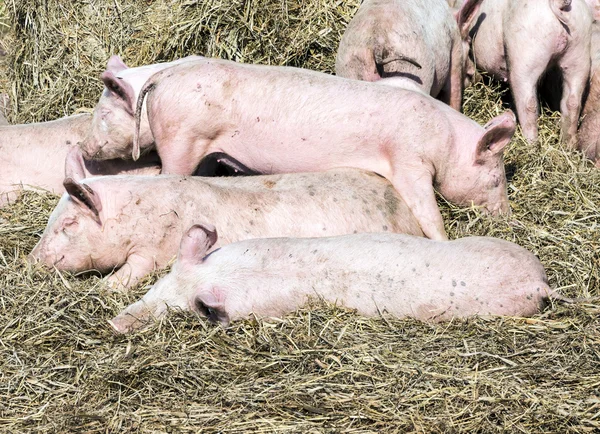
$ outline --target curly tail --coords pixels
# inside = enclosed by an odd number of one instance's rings
[[[160,71],[149,78],[144,85],[141,90],[137,100],[135,115],[135,125],[133,142],[132,157],[134,161],[138,160],[140,156],[140,135],[141,113],[144,102],[146,95],[154,89],[156,85],[155,77],[163,71]]]
[[[549,0],[549,5],[552,11],[559,21],[566,26],[569,27],[569,20],[572,0]]]

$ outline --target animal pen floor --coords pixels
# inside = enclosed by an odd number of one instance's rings
[[[143,294],[156,275],[127,294],[109,293],[98,275],[72,276],[29,266],[23,260],[38,239],[57,197],[29,192],[17,203],[0,211],[0,430],[7,432],[277,432],[598,432],[600,428],[600,308],[597,303],[555,304],[533,318],[489,317],[435,324],[385,317],[366,320],[347,310],[318,303],[280,319],[242,321],[226,329],[208,324],[193,314],[176,312],[147,330],[120,337],[113,334],[106,321]],[[359,3],[328,0],[265,1],[217,0],[192,1],[82,0],[76,2],[24,0],[6,0],[0,5],[3,47],[7,50],[0,85],[12,98],[12,123],[45,120],[92,109],[102,88],[98,78],[110,54],[118,53],[132,66],[171,59],[195,53],[247,62],[294,65],[331,72],[339,38]],[[600,171],[558,142],[558,115],[545,111],[540,120],[540,144],[527,145],[518,131],[506,154],[512,215],[497,219],[439,201],[450,237],[489,235],[513,241],[537,254],[546,268],[551,286],[570,297],[600,296]],[[501,88],[481,82],[466,91],[465,113],[483,124],[504,110]]]

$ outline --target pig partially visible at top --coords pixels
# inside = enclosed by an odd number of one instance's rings
[[[100,76],[105,86],[94,112],[89,132],[80,145],[83,154],[86,159],[131,159],[131,145],[133,141],[135,108],[138,95],[141,88],[150,76],[157,72],[174,65],[202,57],[196,56],[190,56],[171,62],[148,65],[130,68],[116,54],[109,59],[106,71]],[[143,114],[140,130],[140,140],[142,149],[145,153],[153,148],[153,141],[145,114]],[[128,147],[122,147],[123,143],[128,144]]]
[[[372,173],[353,169],[340,169],[327,172],[262,176],[213,178],[170,176],[123,176],[101,177],[79,180],[82,171],[73,160],[73,166],[67,168],[65,187],[67,191],[51,215],[44,233],[31,254],[31,259],[56,269],[74,272],[93,270],[105,273],[117,270],[108,280],[115,289],[124,289],[153,271],[164,268],[175,255],[184,231],[196,222],[213,222],[223,229],[223,244],[248,238],[282,236],[310,237],[344,234],[355,232],[399,232],[422,235],[417,222],[405,204],[386,180]]]
[[[91,123],[91,114],[79,114],[48,122],[14,125],[0,126],[0,207],[4,206],[17,198],[23,189],[46,190],[60,195],[65,191],[63,186],[65,162],[67,158],[82,159],[77,144],[87,133]],[[158,156],[154,153],[145,156],[137,162],[129,160],[81,161],[83,177],[98,175],[107,175],[127,173],[132,174],[159,174],[160,168]]]
[[[489,73],[499,80],[508,82],[513,96],[519,122],[526,140],[536,141],[538,136],[537,120],[539,115],[539,106],[537,94],[538,83],[547,71],[556,68],[562,72],[562,97],[560,103],[562,140],[570,146],[576,146],[576,134],[584,90],[590,73],[590,47],[592,16],[589,8],[583,0],[484,0],[479,11],[479,16],[472,30],[474,60],[477,67]]]
[[[596,166],[600,167],[600,23],[595,22],[593,25],[591,57],[592,62],[589,87],[582,111],[582,118],[578,133],[578,147],[587,157],[595,162]]]
[[[169,307],[194,311],[213,322],[228,325],[230,321],[249,317],[252,313],[260,317],[280,316],[301,307],[312,296],[353,309],[366,316],[391,315],[399,318],[410,317],[427,321],[438,321],[475,315],[506,315],[529,316],[538,312],[548,298],[565,299],[549,288],[544,268],[534,254],[513,243],[491,237],[473,237],[441,242],[402,234],[358,234],[335,237],[302,239],[290,238],[252,239],[228,245],[206,256],[218,238],[213,225],[195,225],[182,238],[177,261],[169,274],[158,281],[141,300],[130,306],[109,322],[117,332],[124,333],[140,328],[165,315]]]
[[[492,119],[483,127],[457,111],[425,94],[396,87],[343,78],[299,68],[242,64],[224,60],[204,58],[179,64],[153,75],[140,91],[135,120],[142,125],[144,97],[147,93],[147,115],[163,168],[162,173],[190,175],[204,155],[221,151],[260,173],[314,172],[341,167],[353,167],[376,172],[389,180],[404,199],[428,238],[447,239],[434,191],[434,187],[448,200],[459,205],[479,205],[493,213],[509,211],[502,151],[510,141],[515,129],[515,116],[509,111]],[[134,155],[140,155],[139,139],[134,144]]]
[[[593,17],[594,21],[599,21],[600,19],[600,0],[585,0],[589,7]]]
[[[457,110],[461,110],[463,87],[469,84],[475,72],[474,63],[469,59],[470,41],[469,30],[473,19],[477,14],[481,0],[468,0],[453,14],[445,0],[366,0],[362,4],[341,38],[336,60],[336,74],[343,77],[368,81],[375,81],[391,77],[401,77],[416,82],[424,92],[443,101]]]

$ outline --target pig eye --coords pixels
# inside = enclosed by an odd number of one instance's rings
[[[67,218],[63,220],[62,227],[62,231],[64,232],[68,229],[73,228],[77,223],[77,219],[73,218]]]

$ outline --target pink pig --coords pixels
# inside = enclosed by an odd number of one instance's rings
[[[589,9],[583,0],[484,0],[479,12],[480,16],[472,31],[474,60],[477,66],[502,81],[508,81],[515,102],[517,114],[525,137],[530,141],[536,141],[538,136],[537,119],[539,114],[537,92],[537,85],[546,72],[555,67],[562,71],[563,84],[560,104],[562,140],[570,146],[574,146],[583,93],[589,76],[590,68],[590,42],[592,17]]]
[[[149,123],[163,167],[163,173],[191,174],[200,160],[209,153],[224,152],[259,173],[278,173],[322,171],[338,167],[353,167],[376,172],[391,181],[417,219],[427,237],[445,240],[446,234],[434,192],[434,185],[446,199],[460,205],[482,205],[493,213],[509,211],[502,152],[514,133],[516,119],[510,111],[493,119],[483,128],[474,121],[427,95],[397,87],[341,78],[298,68],[240,64],[218,59],[201,59],[180,64],[155,74],[142,89],[137,105],[136,122],[141,123],[142,109],[146,93]],[[134,158],[140,154],[139,134],[134,141]]]
[[[61,270],[76,272],[91,270],[106,272],[117,270],[108,280],[115,289],[127,288],[154,270],[164,268],[176,254],[183,232],[196,221],[215,221],[224,231],[223,243],[256,237],[286,236],[311,237],[361,232],[390,231],[422,235],[418,223],[390,184],[384,179],[372,173],[353,169],[340,169],[321,173],[291,174],[264,176],[212,178],[171,176],[123,176],[101,177],[78,181],[82,169],[68,166],[65,187],[67,191],[51,215],[44,233],[31,254],[31,259]]]
[[[118,56],[114,55],[109,59],[106,71],[101,76],[105,88],[95,109],[89,132],[86,138],[80,142],[80,146],[85,159],[130,159],[135,123],[134,119],[135,105],[139,92],[144,83],[155,73],[171,66],[194,59],[200,59],[200,56],[190,56],[173,62],[161,63],[130,68]],[[140,139],[144,152],[151,150],[154,146],[153,139],[148,127],[146,116],[143,114],[140,129]],[[123,148],[120,143],[128,143],[129,147]]]
[[[90,127],[91,119],[90,114],[81,114],[47,122],[17,125],[0,126],[0,198],[0,208],[15,199],[22,189],[39,189],[61,194],[65,191],[62,184],[66,158],[82,159],[76,144],[84,137]],[[123,173],[138,174],[157,174],[161,171],[157,154],[150,154],[138,162],[119,160],[96,161],[92,162],[80,160],[82,167],[82,177],[97,175],[107,175]]]
[[[475,72],[474,63],[469,59],[470,41],[469,30],[473,19],[477,14],[481,0],[468,0],[463,4],[454,17],[445,0],[366,0],[361,5],[355,16],[349,24],[340,42],[336,60],[336,75],[359,80],[373,81],[389,77],[403,77],[413,80],[421,86],[424,92],[438,98],[457,110],[461,110],[463,86],[469,84]]]
[[[169,274],[158,281],[141,300],[129,306],[109,323],[117,332],[124,333],[137,329],[166,314],[168,308],[191,310],[212,321],[227,325],[233,320],[248,318],[252,313],[260,317],[281,316],[302,306],[309,297],[315,297],[353,309],[366,316],[376,316],[386,313],[399,318],[410,317],[425,321],[438,321],[475,315],[496,315],[529,316],[539,311],[548,297],[566,300],[549,288],[544,268],[536,256],[516,244],[490,237],[472,237],[449,241],[436,241],[402,234],[358,234],[334,237],[301,239],[291,238],[252,239],[228,245],[206,256],[218,238],[213,225],[197,225],[190,228],[182,239],[177,261]]]

